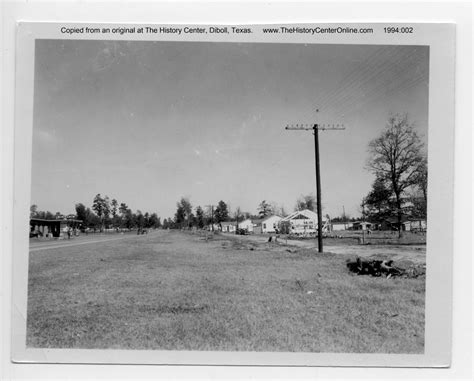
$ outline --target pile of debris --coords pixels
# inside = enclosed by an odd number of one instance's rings
[[[369,275],[377,277],[381,276],[385,276],[388,278],[394,276],[399,276],[408,275],[407,270],[393,265],[393,260],[362,260],[358,256],[355,262],[351,261],[347,262],[347,266],[350,271],[355,273],[359,275]]]
[[[425,277],[426,275],[426,265],[415,265],[417,266],[412,266],[406,269],[405,272],[404,277],[411,278]]]

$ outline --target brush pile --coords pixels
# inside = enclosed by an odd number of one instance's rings
[[[421,275],[421,271],[411,271],[415,269],[406,269],[399,267],[393,266],[393,260],[362,260],[361,258],[357,257],[356,261],[351,261],[347,262],[347,266],[350,271],[359,275],[369,275],[377,277],[386,276],[387,278],[396,276],[415,277]]]

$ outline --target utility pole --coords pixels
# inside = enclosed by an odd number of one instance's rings
[[[316,180],[317,200],[318,231],[318,252],[321,253],[323,252],[322,223],[321,198],[321,190],[320,167],[319,140],[319,130],[325,131],[326,130],[345,130],[345,127],[342,125],[326,124],[322,124],[316,123],[312,125],[304,124],[288,125],[284,128],[287,130],[313,130],[314,137],[315,151]],[[320,110],[316,110],[317,114]]]
[[[344,230],[346,230],[346,216],[345,211],[345,207],[343,204],[343,216],[344,226]]]
[[[214,205],[206,205],[206,207],[211,208],[211,231],[214,232]]]

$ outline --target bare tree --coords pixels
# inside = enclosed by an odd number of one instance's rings
[[[307,210],[315,211],[316,209],[316,198],[313,194],[310,194],[306,195],[302,195],[297,199],[295,207],[295,211],[299,211],[309,209]]]
[[[368,169],[374,173],[377,179],[386,183],[388,188],[392,191],[395,198],[396,213],[400,238],[402,235],[402,226],[403,206],[405,193],[408,189],[416,184],[416,178],[419,171],[419,166],[422,159],[422,154],[423,144],[416,132],[413,128],[413,124],[409,123],[407,115],[402,116],[398,114],[390,117],[385,129],[380,136],[369,143],[369,149],[370,157],[367,163]]]

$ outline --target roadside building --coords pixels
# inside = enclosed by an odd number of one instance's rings
[[[348,230],[352,229],[353,225],[352,222],[332,222],[331,225],[331,231],[341,231]]]
[[[394,216],[393,217],[389,217],[382,221],[380,225],[380,230],[391,230],[398,231],[398,217]],[[402,215],[401,226],[402,231],[410,231],[411,229],[411,223],[407,217]]]
[[[353,222],[351,230],[361,230],[363,231],[372,230],[374,226],[374,224],[370,222],[364,221],[355,221],[357,222]]]
[[[279,229],[282,233],[303,234],[314,234],[317,232],[318,224],[318,217],[316,213],[307,209],[301,211],[297,211],[284,218],[279,221]],[[327,232],[329,229],[329,222],[326,218],[322,218],[323,225],[322,229]]]
[[[261,223],[262,229],[262,233],[275,233],[278,229],[279,222],[282,220],[282,217],[276,215],[272,215],[264,219]]]
[[[427,228],[427,221],[424,219],[411,219],[410,222],[410,231],[419,232],[426,232]]]
[[[63,236],[63,232],[69,227],[73,229],[81,228],[83,221],[73,218],[44,219],[36,218],[30,218],[30,237],[34,236],[39,237],[52,237],[57,238]]]
[[[252,219],[245,219],[245,220],[238,223],[238,228],[241,229],[245,230],[249,232],[253,232],[253,222],[250,220]]]
[[[221,222],[220,225],[220,229],[222,232],[229,233],[235,233],[236,229],[236,227],[235,222]]]

